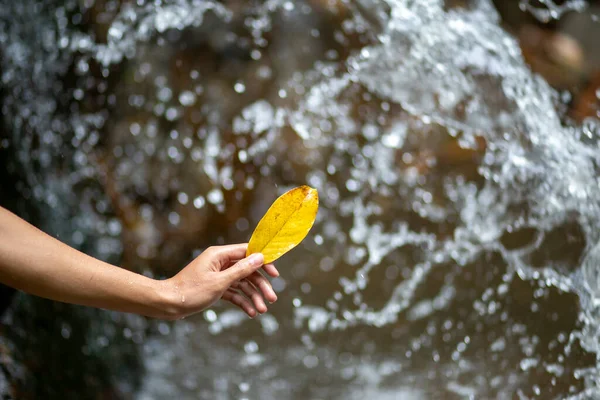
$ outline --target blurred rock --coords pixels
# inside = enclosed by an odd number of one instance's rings
[[[568,35],[537,27],[533,25],[525,25],[520,30],[518,36],[524,58],[533,71],[541,75],[553,86],[560,89],[576,89],[585,80],[585,55],[578,42]]]
[[[593,71],[600,68],[600,46],[598,46],[598,39],[600,36],[600,6],[591,4],[583,13],[573,12],[565,14],[558,23],[557,30],[563,34],[571,38],[577,42],[578,46],[585,55],[584,60],[584,69],[588,71]]]
[[[569,113],[577,122],[581,122],[586,118],[591,117],[596,118],[600,118],[600,72],[597,72],[592,78],[588,84],[578,95],[574,100]]]

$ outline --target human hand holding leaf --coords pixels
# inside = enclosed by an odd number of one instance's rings
[[[305,185],[291,190],[279,197],[272,205],[259,223],[252,236],[248,245],[244,244],[210,247],[172,278],[161,282],[169,299],[168,304],[176,304],[171,307],[169,317],[178,318],[189,315],[207,308],[220,298],[237,306],[251,317],[267,311],[265,300],[272,304],[278,298],[270,283],[258,270],[261,266],[270,277],[276,277],[280,274],[271,263],[296,246],[305,238],[314,223],[318,209],[318,194],[316,190]]]
[[[256,253],[262,253],[266,264],[271,263],[298,245],[306,236],[314,224],[318,209],[318,191],[305,185],[293,189],[285,193],[274,202],[258,224],[251,238],[247,249],[246,256]]]

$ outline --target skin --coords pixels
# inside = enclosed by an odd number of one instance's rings
[[[261,267],[270,277],[280,276],[273,264],[264,265],[263,254],[254,254],[245,259],[247,244],[240,244],[210,247],[174,276],[165,280],[156,280],[101,261],[76,250],[46,234],[0,206],[0,282],[4,284],[34,295],[62,302],[132,313],[168,320],[180,319],[206,309],[221,298],[237,306],[252,318],[267,311],[267,303],[275,302],[277,297],[269,281],[260,272]]]

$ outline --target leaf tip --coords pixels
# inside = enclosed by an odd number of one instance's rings
[[[303,194],[307,197],[314,197],[317,201],[317,203],[319,198],[318,191],[318,190],[307,185],[304,185],[299,188],[301,189]]]

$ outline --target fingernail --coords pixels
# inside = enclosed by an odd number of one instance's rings
[[[262,265],[264,261],[264,257],[263,254],[259,253],[254,253],[248,257],[248,261],[253,265]]]

